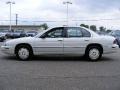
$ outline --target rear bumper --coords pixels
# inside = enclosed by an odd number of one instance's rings
[[[104,48],[103,54],[116,53],[117,53],[118,49],[119,51],[119,46],[115,44],[114,45],[110,46],[112,45],[106,46]]]

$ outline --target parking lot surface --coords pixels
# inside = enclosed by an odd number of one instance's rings
[[[120,90],[120,49],[118,52],[114,54],[104,55],[102,59],[97,62],[93,62],[87,61],[83,58],[81,57],[63,58],[65,57],[34,57],[33,60],[29,61],[20,61],[16,59],[17,58],[13,56],[9,56],[4,54],[0,51],[0,90]],[[0,45],[2,44],[1,42]]]

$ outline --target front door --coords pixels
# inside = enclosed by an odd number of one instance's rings
[[[36,42],[34,49],[36,53],[41,54],[63,54],[63,28],[62,27],[60,28],[55,28],[50,30],[42,35],[42,38],[36,38],[34,42]]]

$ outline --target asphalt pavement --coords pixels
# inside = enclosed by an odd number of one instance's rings
[[[13,56],[9,56],[4,54],[0,51],[0,90],[120,90],[120,49],[117,53],[113,54],[104,55],[101,60],[97,61],[99,62],[94,62],[86,61],[84,58],[80,57],[73,57],[69,58],[61,57],[34,57],[33,60],[29,61],[20,61],[16,59],[17,58]]]

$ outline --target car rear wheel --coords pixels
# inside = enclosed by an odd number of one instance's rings
[[[16,52],[16,56],[21,60],[28,60],[33,56],[31,48],[29,46],[21,45],[22,46],[18,46]]]
[[[96,61],[100,59],[102,55],[102,52],[100,47],[94,46],[92,46],[87,49],[89,50],[86,50],[86,56],[89,60],[94,61]]]

